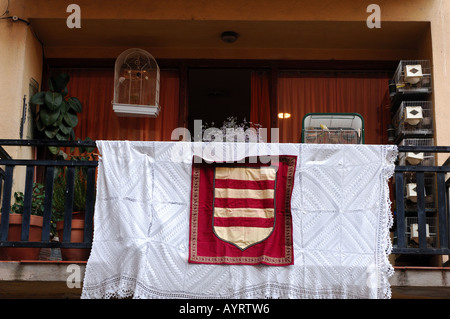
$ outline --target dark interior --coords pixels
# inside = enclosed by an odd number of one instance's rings
[[[247,69],[204,69],[198,68],[189,70],[188,79],[189,128],[190,132],[194,132],[194,120],[202,120],[202,124],[219,128],[228,117],[236,117],[239,123],[245,119],[249,122],[250,110],[251,84],[251,70]]]

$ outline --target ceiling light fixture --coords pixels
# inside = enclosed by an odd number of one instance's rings
[[[224,42],[228,43],[232,43],[236,41],[238,37],[238,33],[237,33],[233,31],[226,31],[221,34],[221,38]]]

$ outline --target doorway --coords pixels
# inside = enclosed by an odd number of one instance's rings
[[[200,68],[194,68],[189,70],[188,75],[188,91],[189,129],[191,133],[194,133],[194,120],[201,120],[203,125],[214,126],[220,128],[225,120],[230,117],[236,117],[239,124],[245,119],[250,121],[251,89],[251,69],[232,69],[216,68],[212,69]]]

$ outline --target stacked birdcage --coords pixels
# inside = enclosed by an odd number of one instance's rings
[[[429,60],[401,60],[394,75],[393,80],[395,83],[397,93],[431,93],[432,84],[431,79],[431,66]]]
[[[426,60],[401,60],[393,77],[389,82],[389,93],[391,105],[391,122],[388,127],[389,136],[399,147],[404,146],[411,147],[405,151],[399,152],[397,165],[404,167],[403,173],[403,193],[402,208],[397,207],[397,211],[403,210],[406,229],[406,242],[409,247],[419,247],[419,215],[425,219],[425,239],[428,247],[437,247],[437,185],[436,187],[437,177],[435,173],[406,166],[435,166],[435,153],[424,152],[424,147],[434,146],[434,106],[432,100],[432,71],[430,61]],[[397,200],[395,205],[400,204]]]
[[[428,101],[403,101],[400,105],[393,119],[393,124],[396,130],[397,137],[402,138],[411,136],[418,137],[428,137],[433,135],[433,111],[432,102]]]
[[[398,158],[399,162],[397,163],[401,166],[411,165],[418,166],[433,166],[435,163],[435,154],[427,152],[419,152],[412,151],[408,152],[403,152],[399,153]],[[419,146],[417,147],[426,146],[434,146],[434,138],[404,138],[399,144],[399,146]]]
[[[418,247],[419,243],[419,236],[418,217],[405,217],[406,223],[406,241],[409,247]],[[437,248],[437,217],[425,217],[426,242],[428,247]]]
[[[417,181],[416,172],[405,172],[403,175],[404,191],[405,199],[405,212],[418,212],[418,203],[419,189]],[[436,192],[436,175],[433,173],[429,173],[425,172],[424,175],[423,195],[425,207],[424,207],[426,211],[431,211],[435,210],[436,206],[435,196]]]

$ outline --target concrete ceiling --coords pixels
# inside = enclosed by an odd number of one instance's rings
[[[32,18],[30,22],[38,37],[43,42],[47,57],[56,58],[61,57],[71,49],[74,55],[83,48],[82,55],[97,55],[100,50],[103,57],[116,57],[119,48],[139,47],[152,49],[156,58],[163,58],[167,52],[176,51],[179,58],[183,58],[183,50],[207,50],[213,59],[216,53],[228,50],[240,51],[244,50],[258,52],[260,57],[263,50],[297,50],[314,49],[323,50],[408,51],[415,51],[429,28],[429,22],[383,22],[381,29],[369,29],[365,22],[345,21],[336,22],[326,21],[242,21],[148,20],[82,19],[80,29],[68,29],[65,19],[38,19]],[[235,43],[224,43],[220,38],[220,33],[229,30],[236,31],[240,36]]]

